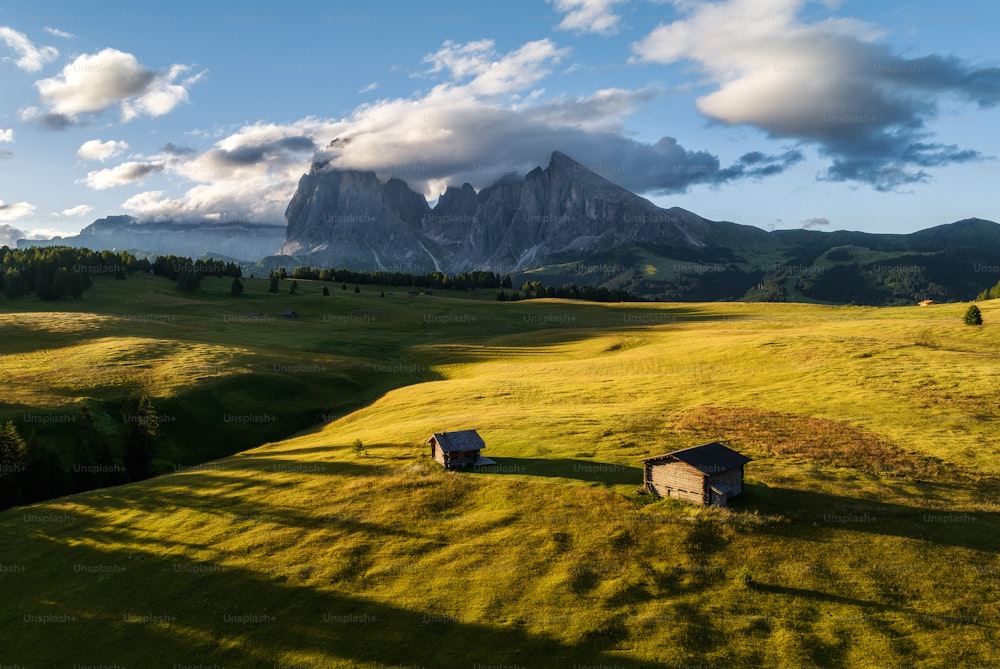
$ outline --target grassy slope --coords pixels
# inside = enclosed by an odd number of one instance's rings
[[[0,582],[6,595],[0,613],[0,664],[63,666],[78,664],[356,667],[514,665],[523,666],[944,666],[984,664],[998,656],[1000,507],[994,502],[1000,457],[995,435],[1000,305],[983,304],[985,328],[964,327],[961,305],[892,309],[831,308],[802,305],[590,305],[547,302],[501,304],[440,297],[392,300],[362,295],[355,305],[378,320],[344,324],[327,353],[364,351],[396,370],[423,368],[424,384],[405,377],[373,403],[319,430],[220,460],[192,471],[0,514]],[[703,509],[639,495],[640,458],[718,436],[750,453],[747,490],[729,510]],[[496,472],[446,473],[427,461],[420,443],[432,430],[478,428],[500,466]],[[225,349],[247,345],[248,336],[215,328],[182,340]],[[306,347],[274,332],[270,343],[292,358]],[[883,462],[866,461],[857,444],[878,444]],[[745,568],[755,585],[741,588],[736,577]],[[34,622],[45,615],[74,617],[71,622]],[[365,458],[352,453],[355,438],[367,444]],[[920,470],[922,483],[893,473]],[[832,466],[839,456],[864,468]],[[305,299],[295,307],[316,318]]]

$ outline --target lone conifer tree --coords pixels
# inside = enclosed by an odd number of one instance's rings
[[[968,325],[974,325],[978,326],[983,324],[983,321],[981,311],[976,305],[971,305],[964,315],[964,323]]]

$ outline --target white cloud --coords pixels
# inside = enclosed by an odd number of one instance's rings
[[[161,172],[164,168],[164,164],[159,162],[139,162],[131,161],[109,168],[89,172],[83,181],[86,185],[95,190],[102,190],[135,182],[141,183],[150,173]]]
[[[424,61],[432,65],[427,74],[447,72],[454,82],[468,81],[462,84],[462,89],[467,95],[484,96],[498,96],[520,91],[550,74],[549,64],[558,63],[570,50],[566,48],[559,49],[548,38],[527,43],[518,49],[501,56],[495,53],[493,40],[483,40],[460,45],[447,40],[438,51],[425,57]]]
[[[377,82],[372,82],[358,91],[360,95],[361,94],[371,92],[377,89],[379,85]]]
[[[104,142],[98,139],[92,139],[82,143],[76,153],[76,157],[85,160],[98,160],[102,161],[119,156],[128,148],[128,142],[119,142],[112,139]]]
[[[23,202],[8,204],[0,199],[0,221],[11,221],[19,219],[31,214],[35,211],[36,206],[27,202]]]
[[[189,101],[188,88],[203,77],[204,71],[182,80],[180,84],[174,83],[177,78],[190,70],[190,66],[178,65],[173,65],[166,76],[158,77],[144,94],[132,100],[122,101],[122,121],[130,121],[144,114],[154,117],[162,116],[170,112],[178,105]]]
[[[533,41],[505,54],[497,53],[491,40],[461,44],[447,42],[423,61],[429,65],[422,77],[441,77],[447,80],[411,97],[380,100],[360,106],[344,119],[309,117],[287,124],[254,123],[216,141],[211,148],[196,154],[167,150],[145,159],[162,164],[164,173],[181,177],[195,184],[181,195],[153,189],[130,197],[122,206],[142,217],[187,219],[225,216],[278,224],[302,174],[309,170],[310,160],[325,161],[330,168],[374,171],[381,177],[397,176],[432,200],[448,185],[469,182],[476,188],[489,185],[508,172],[525,173],[538,166],[546,166],[553,151],[560,150],[615,182],[639,192],[678,192],[695,183],[720,183],[728,180],[774,173],[801,156],[749,154],[730,167],[720,168],[718,158],[704,151],[690,151],[668,136],[651,145],[630,139],[624,134],[622,119],[663,93],[657,86],[633,90],[618,88],[603,89],[587,96],[546,98],[537,85],[566,52],[548,40]]]
[[[19,56],[14,63],[20,69],[30,72],[36,72],[42,69],[46,63],[54,61],[58,55],[58,50],[51,46],[37,47],[24,34],[4,26],[0,26],[0,39]],[[10,60],[8,57],[3,60]]]
[[[0,128],[0,142],[14,142],[14,129],[4,129]]]
[[[52,27],[46,26],[42,29],[46,32],[57,37],[65,39],[76,39],[77,36],[71,33],[54,28]]]
[[[558,26],[561,29],[581,33],[614,34],[617,30],[620,17],[613,11],[615,5],[622,4],[627,0],[548,0],[557,12],[566,14]]]
[[[85,204],[81,204],[61,211],[62,216],[72,217],[87,215],[94,207]]]
[[[698,109],[708,118],[728,124],[746,124],[760,128],[773,138],[804,141],[817,144],[822,154],[832,159],[824,179],[866,181],[881,191],[928,178],[922,167],[977,159],[978,153],[928,141],[926,122],[936,117],[939,99],[948,95],[986,107],[1000,105],[1000,79],[984,76],[955,57],[934,55],[908,60],[876,42],[883,35],[879,28],[853,19],[833,17],[808,23],[798,15],[810,0],[729,0],[713,3],[679,1],[674,1],[684,18],[658,27],[633,46],[636,61],[670,64],[687,61],[695,63],[715,90],[697,99]],[[831,10],[837,3],[828,1],[824,3]]]
[[[86,160],[96,160],[103,161],[121,154],[128,149],[128,144],[124,141],[109,140],[104,142],[97,139],[85,141],[79,148],[76,154],[79,158]]]
[[[81,114],[97,114],[117,106],[121,109],[122,122],[130,121],[144,114],[155,117],[169,113],[178,105],[188,100],[188,88],[199,80],[204,72],[177,82],[191,68],[185,65],[173,65],[164,73],[159,73],[142,66],[133,54],[107,48],[95,54],[82,54],[64,68],[59,75],[36,82],[41,102],[49,116],[71,123]],[[41,116],[39,110],[27,110],[27,116]]]

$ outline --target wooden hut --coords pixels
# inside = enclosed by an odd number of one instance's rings
[[[706,505],[726,506],[730,498],[743,491],[743,469],[749,458],[717,442],[709,443],[643,459],[644,467],[644,488],[651,493],[663,497],[669,497]]]
[[[450,469],[472,465],[496,464],[491,460],[481,456],[481,450],[485,448],[485,442],[475,430],[465,430],[463,431],[434,433],[427,441],[430,445],[432,458],[446,468]]]

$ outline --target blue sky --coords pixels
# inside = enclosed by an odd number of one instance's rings
[[[449,184],[487,185],[507,171],[527,172],[558,150],[663,206],[681,206],[706,217],[772,228],[854,229],[876,232],[907,232],[972,216],[1000,221],[1000,203],[993,193],[1000,178],[1000,56],[991,42],[1000,18],[1000,5],[989,2],[952,3],[839,0],[545,0],[484,3],[441,1],[428,6],[405,2],[250,2],[220,6],[205,3],[39,2],[0,5],[0,244],[20,234],[50,235],[75,232],[96,218],[121,213],[160,219],[241,219],[281,225],[285,205],[313,159],[403,178],[432,200]]]

